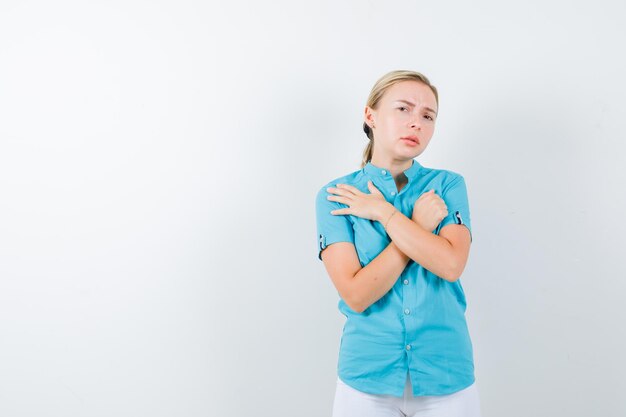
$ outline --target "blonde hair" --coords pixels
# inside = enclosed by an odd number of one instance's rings
[[[426,76],[416,71],[402,70],[395,70],[386,74],[377,80],[370,93],[366,103],[370,108],[375,109],[382,97],[389,87],[399,82],[406,81],[417,81],[422,83],[429,87],[433,92],[438,106],[439,106],[438,95],[436,87],[432,85]],[[371,161],[373,150],[374,135],[368,124],[364,122],[363,129],[369,140],[369,141],[363,153],[361,168]]]

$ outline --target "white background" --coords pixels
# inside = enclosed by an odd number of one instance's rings
[[[334,394],[338,348],[344,318],[337,309],[338,295],[317,256],[314,194],[328,181],[358,169],[366,139],[361,129],[364,103],[375,80],[392,69],[411,69],[425,73],[440,90],[440,115],[433,140],[417,161],[428,167],[449,169],[464,174],[468,189],[474,237],[469,261],[461,280],[468,299],[467,314],[484,417],[625,416],[624,243],[626,216],[624,159],[626,123],[623,41],[626,37],[624,5],[617,1],[434,2],[361,0],[312,2],[100,1],[1,1],[0,6],[0,416],[330,416]]]

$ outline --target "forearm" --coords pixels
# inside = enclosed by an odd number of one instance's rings
[[[357,312],[361,312],[377,301],[391,289],[406,266],[410,259],[398,248],[394,242],[390,242],[390,244],[377,256],[364,267],[360,269],[354,277],[353,282],[352,292],[355,296]]]
[[[452,246],[448,240],[424,229],[411,219],[407,217],[399,211],[389,217],[395,208],[391,205],[389,206],[381,217],[385,223],[387,233],[400,251],[414,261],[437,276],[449,281],[455,281],[454,274],[457,269],[454,264],[454,254]]]

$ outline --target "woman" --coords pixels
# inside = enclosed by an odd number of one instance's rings
[[[392,71],[378,80],[370,93],[365,110],[363,129],[370,141],[365,151],[361,169],[329,182],[317,193],[316,204],[319,256],[340,296],[339,309],[346,317],[339,353],[338,376],[333,411],[333,417],[406,416],[480,416],[479,396],[475,382],[472,347],[465,319],[465,296],[459,279],[468,259],[471,236],[470,214],[464,177],[452,171],[424,167],[414,159],[425,150],[434,132],[439,104],[437,90],[424,75],[411,71]]]

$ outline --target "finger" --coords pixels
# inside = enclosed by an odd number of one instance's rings
[[[342,209],[332,210],[330,213],[330,214],[335,215],[349,215],[350,213],[348,208],[344,208]]]
[[[435,190],[429,190],[429,191],[422,193],[418,199],[419,200],[424,199],[432,195],[432,192]]]
[[[358,195],[363,194],[365,194],[355,187],[347,184],[337,184],[338,189],[339,188],[353,192],[353,193]]]
[[[372,181],[371,180],[367,182],[368,188],[372,193],[382,194],[378,188],[374,185]]]
[[[433,198],[438,202],[441,204],[445,205],[445,202],[443,198],[437,195],[434,195]]]
[[[435,190],[429,190],[428,192],[423,195],[427,196],[425,198],[431,201],[436,201],[441,199],[441,198],[438,194],[437,195]]]
[[[447,210],[447,207],[443,201],[441,200],[442,201],[438,201],[434,206],[440,209],[441,210]]]
[[[334,195],[331,195],[327,196],[327,200],[339,202],[343,204],[349,205],[351,204],[349,204],[352,200],[347,197],[343,196]]]
[[[340,188],[329,187],[326,189],[328,193],[334,194],[347,196],[349,194],[353,194],[349,192],[350,191],[340,189]]]
[[[445,212],[447,217],[448,212],[447,207],[443,201],[440,202],[439,201],[437,205],[436,203],[436,207],[443,212]]]

